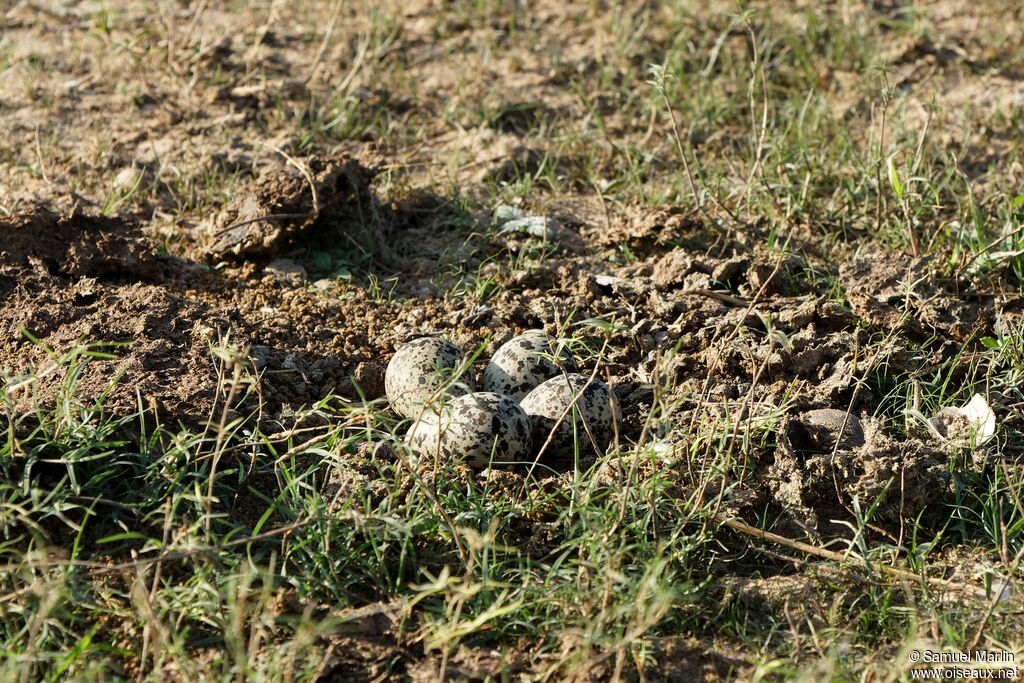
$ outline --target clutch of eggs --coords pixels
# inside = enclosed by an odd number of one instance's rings
[[[620,411],[609,388],[603,381],[577,373],[577,364],[568,349],[556,343],[542,330],[527,330],[498,348],[483,373],[483,392],[475,392],[464,352],[448,340],[428,337],[415,340],[402,347],[390,361],[385,376],[385,390],[395,412],[414,421],[406,436],[407,447],[422,456],[462,457],[471,467],[482,468],[491,463],[529,462],[543,445],[545,459],[566,457],[577,451],[604,450],[612,439]]]

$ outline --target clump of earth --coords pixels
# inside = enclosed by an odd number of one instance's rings
[[[863,511],[874,508],[873,522],[899,527],[900,520],[916,517],[932,505],[948,499],[952,492],[953,480],[950,470],[950,452],[937,442],[897,438],[888,433],[880,421],[869,417],[861,419],[842,410],[822,409],[788,417],[782,423],[772,465],[767,472],[766,479],[775,499],[797,526],[814,538],[821,539],[832,526],[832,520],[852,519],[855,515],[855,504]]]

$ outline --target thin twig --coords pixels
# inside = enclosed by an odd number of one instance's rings
[[[746,181],[743,196],[744,206],[749,207],[752,187],[754,179],[762,166],[767,132],[769,107],[766,76],[762,59],[758,50],[757,36],[745,15],[742,21],[747,29],[753,54],[752,73],[748,93],[751,117],[752,134],[756,142],[754,162],[751,166]],[[762,109],[760,126],[757,125],[754,95],[755,87],[759,76],[760,78],[762,101]]]
[[[758,539],[767,541],[811,555],[843,564],[850,564],[848,558],[843,554],[782,536],[774,533],[762,530],[738,520],[719,514],[714,517],[715,521],[731,529]],[[879,564],[872,567],[895,578],[911,581],[919,581],[931,586],[955,592],[968,593],[981,598],[986,598],[984,591],[966,583],[925,576],[884,564]]]
[[[981,257],[1005,241],[1019,236],[1024,233],[1024,227],[1020,227],[1007,234],[996,239],[985,247],[977,252],[967,261],[955,271],[955,276],[960,277],[965,270],[976,262]]]
[[[360,43],[352,66],[337,88],[342,97],[347,95],[352,84],[363,66],[369,47],[371,36],[368,31],[363,37]]]
[[[332,37],[338,15],[342,4],[342,0],[337,0],[334,4],[333,11],[321,43],[310,67],[308,75],[304,82],[305,84],[309,84],[314,78]]]
[[[718,225],[718,221],[708,212],[697,185],[695,177],[690,166],[677,118],[666,91],[662,87],[661,94],[670,118],[674,140],[683,165],[696,207],[711,224]],[[708,196],[712,198],[718,208],[731,218],[734,222],[738,222],[735,216],[714,194],[709,192]]]
[[[695,289],[685,290],[680,293],[683,295],[689,294],[702,296],[718,300],[733,306],[740,307],[745,307],[750,305],[749,300],[722,292],[706,289],[699,288]]]

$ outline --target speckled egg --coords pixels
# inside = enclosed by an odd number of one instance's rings
[[[425,413],[410,429],[406,437],[406,444],[414,451],[425,456],[462,457],[470,467],[482,468],[491,463],[522,461],[529,451],[531,440],[530,420],[520,405],[508,397],[489,392],[477,392],[454,398],[445,405],[440,413]]]
[[[564,347],[559,348],[545,331],[537,329],[524,332],[504,344],[496,351],[484,372],[483,385],[484,390],[506,395],[518,401],[522,400],[529,392],[550,378],[560,375],[564,372],[577,372],[577,366],[569,350]]]
[[[607,384],[600,380],[582,374],[574,373],[549,379],[531,391],[521,402],[521,406],[530,418],[532,425],[534,445],[535,449],[541,449],[550,436],[551,440],[544,452],[544,459],[572,457],[575,451],[574,445],[578,443],[581,453],[596,451],[602,454],[614,436],[615,425],[621,420],[620,410]],[[566,412],[575,397],[574,409]],[[558,423],[564,412],[566,416]]]
[[[458,379],[452,377],[458,368],[464,364],[465,356],[462,350],[450,341],[433,337],[425,337],[411,341],[400,348],[389,362],[385,372],[385,392],[394,410],[402,416],[415,419],[420,416],[425,405],[432,399],[461,395],[473,390],[472,378],[467,368]]]

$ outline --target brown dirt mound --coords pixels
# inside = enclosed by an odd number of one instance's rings
[[[32,266],[32,260],[40,261],[52,273],[70,277],[133,276],[140,279],[152,279],[154,271],[155,252],[134,225],[126,223],[124,219],[83,213],[77,206],[69,215],[59,216],[40,205],[32,205],[6,221],[0,220],[0,268],[4,271]]]
[[[877,420],[867,419],[862,426],[856,417],[850,415],[838,447],[834,441],[844,423],[840,418],[827,425],[814,414],[825,411],[813,411],[802,416],[787,418],[782,425],[774,462],[768,470],[766,478],[776,500],[802,528],[815,537],[825,534],[832,520],[851,518],[855,499],[864,513],[876,505],[872,521],[898,526],[899,520],[915,518],[933,504],[950,498],[952,482],[948,466],[950,455],[936,444],[910,439],[898,439],[884,432]]]
[[[87,344],[94,350],[113,355],[112,359],[88,358],[80,368],[72,396],[87,404],[110,392],[105,409],[126,415],[137,408],[139,399],[171,418],[204,416],[214,397],[216,379],[209,349],[219,336],[230,332],[242,342],[240,331],[202,302],[183,297],[157,284],[170,265],[160,261],[147,240],[131,221],[76,211],[60,217],[42,206],[33,206],[0,224],[0,326],[0,365],[9,372],[37,374],[33,393],[46,403],[57,400],[68,374],[60,368],[59,357]]]
[[[209,350],[221,335],[233,330],[236,341],[241,335],[228,321],[200,303],[192,302],[155,285],[137,283],[121,286],[104,285],[88,277],[70,284],[48,274],[36,273],[21,282],[6,298],[0,314],[0,327],[4,332],[0,347],[0,365],[21,372],[29,370],[39,375],[35,394],[45,402],[52,402],[64,388],[65,371],[54,371],[55,359],[47,349],[30,341],[22,330],[29,332],[56,353],[63,354],[86,343],[95,350],[113,355],[113,359],[89,358],[74,385],[74,397],[86,404],[111,391],[104,408],[116,414],[128,414],[137,408],[140,397],[146,408],[157,408],[162,418],[199,420],[206,415],[215,395],[216,374]]]
[[[310,158],[300,172],[301,165],[274,168],[266,172],[249,188],[224,207],[205,228],[207,242],[204,248],[205,255],[211,258],[268,255],[278,250],[287,239],[309,227],[323,215],[337,212],[347,204],[368,200],[373,173],[354,159],[343,157],[338,159]]]
[[[206,420],[216,396],[218,379],[210,348],[226,339],[248,356],[248,374],[263,373],[259,393],[267,412],[314,401],[332,392],[358,396],[352,376],[370,398],[379,395],[378,349],[368,337],[379,327],[372,321],[381,307],[339,302],[328,292],[310,291],[301,280],[286,286],[249,263],[216,271],[183,258],[160,256],[133,220],[74,209],[63,216],[35,203],[0,224],[0,328],[6,332],[0,344],[0,366],[13,373],[40,375],[33,384],[35,395],[46,402],[56,401],[67,373],[58,367],[60,357],[85,344],[114,358],[89,358],[79,373],[74,390],[75,399],[87,404],[109,393],[104,408],[119,415],[133,412],[141,399],[146,408],[157,408],[163,418],[195,424]],[[265,175],[223,210],[214,225],[231,224],[257,216],[303,213],[303,218],[254,221],[220,235],[211,255],[264,255],[322,217],[332,218],[344,214],[348,203],[367,200],[370,172],[352,159],[303,161],[313,176],[318,197],[314,203],[304,174],[279,170]]]
[[[77,212],[61,217],[36,207],[0,227],[0,293],[6,305],[0,317],[7,334],[0,346],[0,364],[17,371],[46,369],[53,359],[19,332],[23,327],[60,354],[84,342],[119,343],[112,360],[91,360],[79,380],[80,399],[98,398],[122,377],[106,404],[111,411],[134,411],[140,394],[145,406],[158,405],[166,420],[205,421],[218,388],[211,346],[228,334],[247,356],[267,418],[335,394],[355,399],[381,397],[381,370],[396,348],[415,335],[442,334],[470,351],[484,346],[483,359],[512,334],[531,327],[553,328],[571,310],[574,320],[614,320],[628,326],[632,334],[613,343],[602,363],[629,418],[621,425],[623,442],[638,438],[652,404],[651,379],[668,381],[684,423],[694,414],[711,419],[712,406],[756,406],[792,416],[823,408],[870,415],[880,400],[865,381],[863,352],[890,330],[924,345],[926,353],[888,358],[903,371],[932,372],[968,337],[992,326],[992,302],[962,303],[972,310],[968,327],[949,326],[938,315],[945,300],[957,296],[956,283],[923,276],[937,270],[933,262],[861,257],[844,266],[814,264],[814,256],[775,255],[743,233],[716,243],[681,212],[667,212],[647,223],[625,221],[638,245],[670,234],[693,245],[656,250],[621,265],[604,258],[616,248],[597,245],[584,252],[558,245],[533,268],[516,270],[485,260],[502,238],[480,238],[458,264],[494,285],[483,304],[462,282],[449,289],[435,278],[447,246],[465,244],[467,232],[480,227],[466,216],[467,225],[435,229],[436,211],[391,209],[388,246],[409,259],[368,265],[380,279],[393,275],[399,295],[373,297],[363,284],[280,276],[280,268],[259,263],[316,223],[341,220],[367,187],[368,177],[355,161],[303,161],[316,177],[319,211],[290,221],[257,220],[240,227],[228,252],[244,257],[217,269],[176,257],[157,257],[132,222]],[[949,489],[942,471],[943,454],[915,440],[902,440],[866,426],[867,444],[831,453],[806,453],[789,443],[786,422],[781,447],[756,447],[749,455],[764,466],[755,483],[762,498],[771,497],[802,527],[812,529],[847,514],[854,494],[865,507],[882,494],[879,519],[912,514],[942,498]],[[267,174],[226,208],[213,224],[236,223],[241,216],[312,210],[309,183],[298,170]],[[837,278],[849,301],[828,300],[816,293],[814,268]],[[51,373],[38,386],[51,395],[60,388],[59,373]],[[286,258],[301,259],[313,249],[296,240]]]

